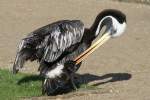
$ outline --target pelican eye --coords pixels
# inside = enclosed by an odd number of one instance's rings
[[[111,35],[113,35],[117,33],[117,29],[113,28],[111,30]]]

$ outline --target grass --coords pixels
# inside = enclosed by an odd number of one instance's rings
[[[42,96],[41,89],[41,84],[42,78],[37,75],[29,75],[21,73],[19,73],[15,75],[13,75],[10,71],[6,70],[1,70],[0,68],[0,99],[3,100],[14,100],[19,99],[26,97],[38,96]],[[77,90],[94,90],[98,88],[95,86],[90,86],[86,84],[82,84],[78,87],[81,87]]]
[[[24,77],[28,77],[29,75],[19,73],[16,75],[14,75],[10,72],[6,70],[1,70],[0,68],[0,99],[3,100],[14,100],[18,99],[22,97],[38,96],[42,95],[41,94],[41,82],[38,78],[38,80],[28,81],[25,79],[24,78]],[[36,78],[36,76],[33,77]]]

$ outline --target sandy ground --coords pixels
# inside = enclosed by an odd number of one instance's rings
[[[107,0],[64,0],[66,1],[60,0],[13,0],[1,0],[0,3],[0,67],[11,69],[13,61],[15,56],[17,43],[28,33],[42,26],[58,20],[67,19],[79,19],[83,21],[86,27],[90,26],[94,20],[95,16],[104,9],[113,8],[118,9],[124,12],[127,16],[127,20],[128,24],[127,29],[125,33],[121,38],[113,39],[108,42],[91,55],[84,63],[78,73],[86,74],[84,73],[90,73],[90,75],[96,75],[101,77],[97,80],[99,85],[97,85],[101,88],[101,92],[85,93],[81,93],[70,94],[70,96],[65,95],[52,98],[48,97],[32,98],[33,99],[55,99],[59,100],[63,99],[72,100],[150,100],[150,72],[149,74],[150,66],[150,19],[150,6],[143,5],[139,4],[133,4],[114,2]],[[38,65],[36,64],[27,64],[24,72],[36,72]],[[107,81],[112,78],[112,81]]]

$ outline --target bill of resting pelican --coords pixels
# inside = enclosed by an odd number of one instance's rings
[[[73,60],[77,63],[75,64],[79,64],[81,62],[91,54],[97,49],[101,46],[111,38],[111,35],[109,33],[105,33],[104,35],[91,46],[89,48],[76,58]]]

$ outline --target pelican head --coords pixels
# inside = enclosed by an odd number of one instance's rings
[[[90,40],[93,41],[100,33],[103,27],[106,26],[106,28],[104,32],[103,34],[102,32],[100,39],[97,41],[90,47],[75,59],[76,62],[79,63],[82,61],[89,55],[93,52],[99,47],[102,45],[111,38],[117,37],[123,34],[126,28],[126,18],[125,14],[118,10],[111,9],[107,9],[107,10],[102,11],[96,18],[93,24],[90,29],[89,33],[87,33],[87,37],[89,37],[84,39],[86,40]],[[90,34],[93,33],[95,34]],[[90,39],[88,38],[90,37]]]
[[[122,35],[126,28],[126,15],[120,11],[118,10],[111,9],[107,9],[103,11],[96,17],[96,18],[94,23],[91,28],[92,32],[96,33],[95,34],[95,36],[96,38],[99,34],[101,30],[105,25],[106,27],[105,33],[102,34],[108,33],[111,37],[117,37],[121,35]]]

